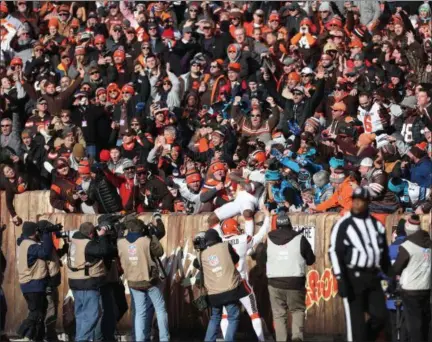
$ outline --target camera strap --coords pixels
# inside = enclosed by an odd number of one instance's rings
[[[165,280],[167,277],[167,275],[162,263],[159,257],[156,258],[156,263],[157,263],[161,272],[160,271],[159,276],[161,280]]]

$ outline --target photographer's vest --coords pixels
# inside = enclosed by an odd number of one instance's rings
[[[149,282],[152,280],[152,269],[156,269],[156,263],[152,260],[150,252],[150,243],[151,241],[149,237],[141,237],[132,243],[125,238],[118,240],[117,245],[121,264],[124,271],[124,275],[127,280],[130,287],[143,287],[138,283]]]
[[[85,257],[85,249],[87,245],[91,240],[87,239],[79,239],[71,238],[71,244],[69,249],[68,258],[68,279],[76,279],[78,280],[83,279],[96,278],[101,277],[105,275],[105,270],[103,260],[100,260],[94,263],[90,263],[86,262]]]
[[[225,242],[223,243],[219,243],[208,248],[201,253],[201,260],[204,276],[204,283],[209,295],[214,295],[229,291],[237,288],[242,280],[232,260],[229,250],[229,243]]]
[[[424,248],[417,245],[410,241],[406,241],[400,245],[409,253],[409,261],[406,267],[402,272],[400,279],[400,283],[403,290],[429,290],[431,287],[431,248]]]
[[[34,241],[29,239],[24,239],[21,243],[18,248],[17,264],[18,270],[19,284],[25,284],[33,280],[40,280],[46,278],[47,274],[47,268],[45,260],[37,259],[36,262],[32,266],[28,267],[28,262],[27,258],[28,254],[28,250],[31,245],[38,244]]]
[[[57,253],[54,249],[50,258],[50,259],[46,261],[48,269],[49,276],[52,278],[57,275],[60,271],[60,261]]]
[[[305,261],[301,254],[300,249],[302,234],[299,234],[287,243],[283,245],[277,245],[272,242],[270,238],[267,241],[267,262],[266,266],[268,278],[301,277],[305,277],[305,270],[306,266]]]

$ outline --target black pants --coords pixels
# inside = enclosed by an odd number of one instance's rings
[[[400,321],[399,340],[397,337],[397,314],[396,310],[389,310],[389,314],[388,327],[387,331],[386,338],[387,341],[398,342],[398,341],[403,342],[409,342],[410,340],[407,328],[407,327],[404,309],[400,311]]]
[[[428,341],[429,324],[431,319],[430,297],[429,293],[419,294],[417,295],[407,294],[407,292],[402,292],[402,300],[404,308],[406,315],[407,326],[411,341],[413,342]]]
[[[361,271],[357,272],[352,271],[348,271],[347,277],[349,289],[349,294],[348,298],[343,298],[343,302],[346,316],[347,338],[348,341],[362,342],[365,341],[375,341],[379,334],[386,326],[388,318],[388,312],[385,303],[385,297],[378,276],[376,272],[365,272]],[[368,313],[370,317],[366,323],[365,319],[365,313]]]
[[[45,326],[44,322],[46,314],[47,306],[47,301],[45,292],[35,292],[31,293],[24,293],[24,297],[27,303],[29,312],[27,317],[22,323],[17,332],[21,337],[27,337],[31,339],[38,340],[42,340],[45,334]]]

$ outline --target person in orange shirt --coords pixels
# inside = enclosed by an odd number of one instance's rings
[[[327,200],[316,206],[313,202],[308,204],[309,208],[315,211],[319,212],[323,212],[329,209],[334,208],[341,208],[340,215],[343,215],[352,208],[352,203],[353,183],[358,185],[357,181],[351,176],[347,176],[342,168],[336,168],[330,177],[330,181],[331,185],[335,188],[335,191],[331,197]]]

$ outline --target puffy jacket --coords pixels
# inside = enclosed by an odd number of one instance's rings
[[[430,158],[426,157],[424,157],[417,163],[411,168],[411,174],[410,181],[419,185],[423,187],[428,188],[432,186],[432,172],[431,174],[432,166],[432,162]]]
[[[123,209],[121,199],[117,191],[117,188],[107,180],[103,173],[99,173],[94,180],[91,181],[88,192],[89,199],[97,202],[98,209],[98,213],[112,213],[121,211]]]

